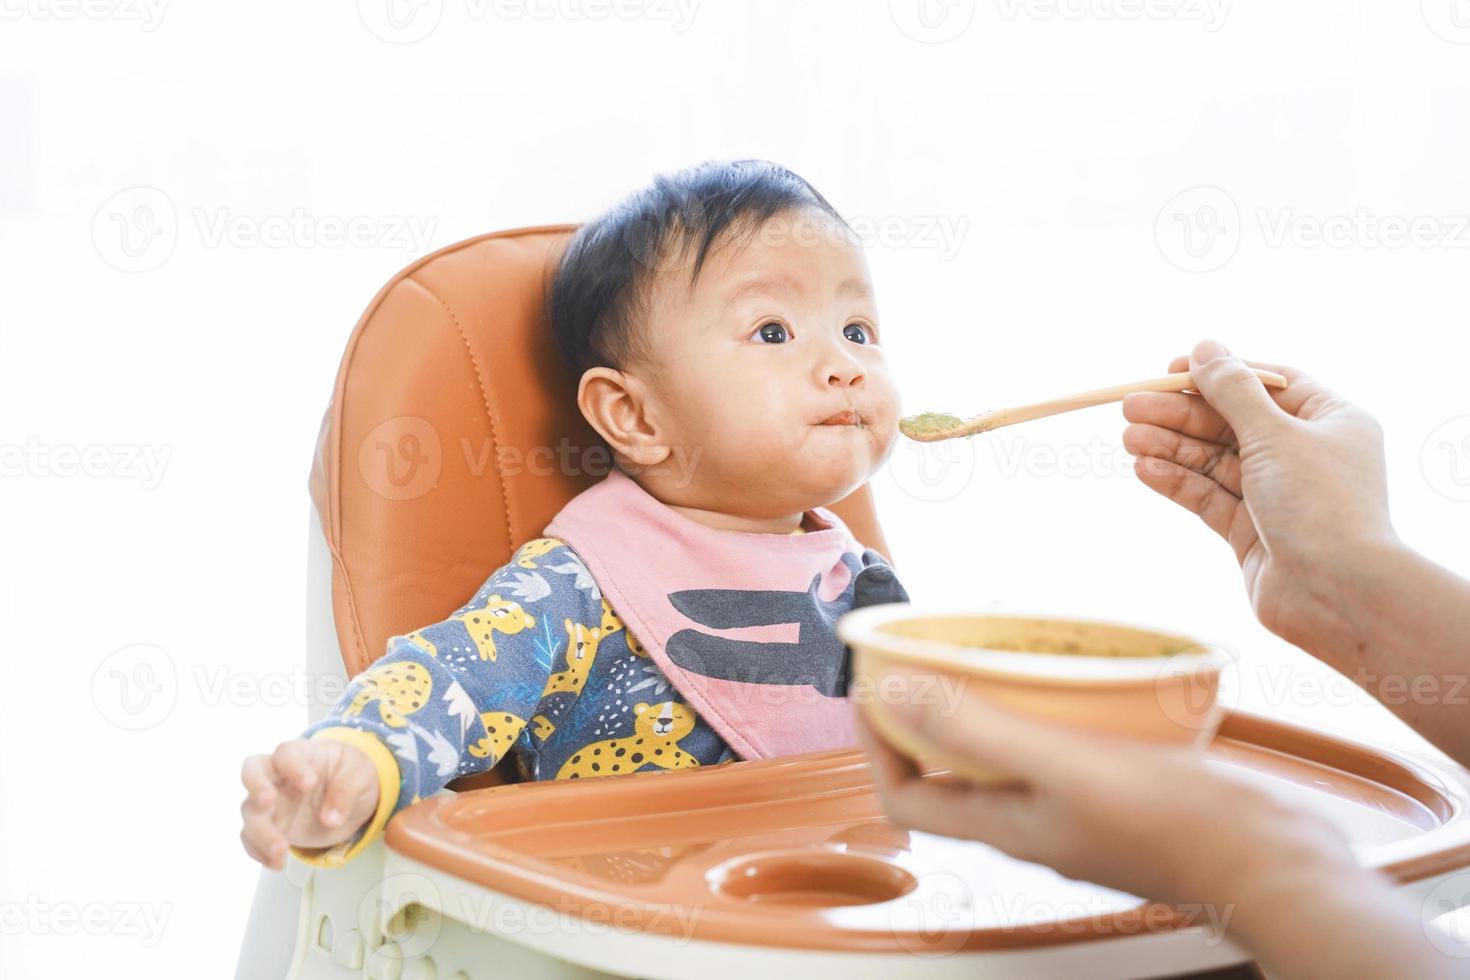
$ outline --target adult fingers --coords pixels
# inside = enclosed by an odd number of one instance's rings
[[[1146,486],[1199,516],[1207,526],[1228,540],[1230,528],[1238,509],[1242,506],[1241,500],[1215,480],[1169,460],[1150,456],[1140,456],[1135,460],[1134,473]]]
[[[1232,444],[1236,440],[1228,422],[1202,397],[1174,392],[1134,392],[1125,396],[1122,404],[1124,416],[1129,422],[1154,425],[1174,430],[1198,439],[1220,444]]]
[[[857,727],[858,738],[872,764],[871,769],[885,811],[893,822],[903,826],[954,837],[982,840],[1008,851],[1028,847],[1023,830],[1034,822],[1026,817],[1031,804],[1026,793],[1013,787],[987,788],[945,780],[937,776],[923,777],[913,763],[890,748],[860,712]]]
[[[1247,367],[1275,372],[1284,376],[1288,383],[1284,389],[1270,388],[1266,390],[1271,399],[1284,411],[1293,416],[1305,419],[1312,419],[1321,406],[1340,400],[1338,396],[1304,371],[1291,366],[1269,361],[1250,359],[1242,359]],[[1191,370],[1189,355],[1182,355],[1174,358],[1169,365],[1169,374]]]
[[[1132,455],[1171,461],[1216,481],[1235,497],[1242,496],[1240,463],[1238,452],[1232,447],[1187,436],[1171,428],[1147,424],[1133,424],[1124,430],[1122,440],[1124,446]]]
[[[1190,370],[1196,387],[1209,403],[1228,423],[1242,443],[1264,433],[1287,417],[1281,407],[1276,404],[1261,381],[1242,360],[1232,355],[1218,342],[1208,339],[1200,342],[1191,353]]]
[[[860,743],[866,754],[875,783],[881,789],[899,786],[922,776],[914,762],[890,746],[873,728],[862,710],[857,710],[856,714],[856,727]]]
[[[875,702],[873,709],[888,712],[893,720],[918,732],[928,743],[1000,772],[1021,774],[1027,779],[1044,785],[1054,778],[1068,780],[1084,777],[1087,772],[1092,752],[1085,737],[1065,728],[1065,723],[1041,720],[1018,713],[974,692],[974,686],[963,681],[941,693],[942,702],[931,698]],[[891,671],[905,680],[908,690],[927,690],[921,685],[927,675],[902,666]]]

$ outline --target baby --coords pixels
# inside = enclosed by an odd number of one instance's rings
[[[606,478],[576,497],[448,619],[390,639],[385,655],[353,679],[341,700],[303,735],[244,762],[243,844],[256,861],[280,869],[288,852],[315,866],[341,866],[374,840],[392,815],[462,776],[490,769],[509,754],[525,779],[569,779],[696,767],[857,744],[847,689],[848,652],[835,635],[836,618],[855,606],[908,599],[883,556],[857,542],[828,506],[865,484],[892,451],[900,412],[864,254],[850,228],[823,196],[793,172],[763,161],[708,163],[662,177],[576,232],[559,263],[550,296],[550,329],[578,384],[578,407],[612,450],[616,466]]]

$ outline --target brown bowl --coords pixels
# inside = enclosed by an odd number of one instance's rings
[[[1223,649],[1194,639],[1118,623],[1060,618],[925,610],[903,602],[865,607],[842,616],[837,634],[854,652],[849,695],[873,726],[892,746],[928,766],[936,764],[977,782],[1017,780],[1019,774],[999,772],[941,749],[908,728],[892,723],[880,705],[886,698],[925,699],[943,713],[965,689],[1022,714],[1077,728],[1202,749],[1213,737],[1225,713],[1218,699],[1220,673],[1231,661]],[[921,675],[924,689],[906,690],[892,669],[900,665]]]

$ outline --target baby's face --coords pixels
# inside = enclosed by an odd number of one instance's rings
[[[837,501],[864,483],[886,459],[896,439],[900,400],[885,357],[874,293],[861,246],[835,219],[813,208],[778,213],[748,239],[712,250],[692,291],[685,268],[665,273],[653,295],[643,335],[651,363],[643,374],[664,440],[688,461],[686,487],[662,486],[671,503],[755,517],[779,517]]]

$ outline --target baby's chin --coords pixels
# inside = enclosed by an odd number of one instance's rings
[[[873,475],[866,458],[854,457],[843,461],[806,459],[798,457],[783,464],[775,461],[765,471],[765,478],[761,481],[767,485],[767,498],[773,502],[780,501],[773,509],[778,513],[792,513],[828,506],[844,498],[862,486]],[[769,476],[773,473],[782,474],[773,486]]]

